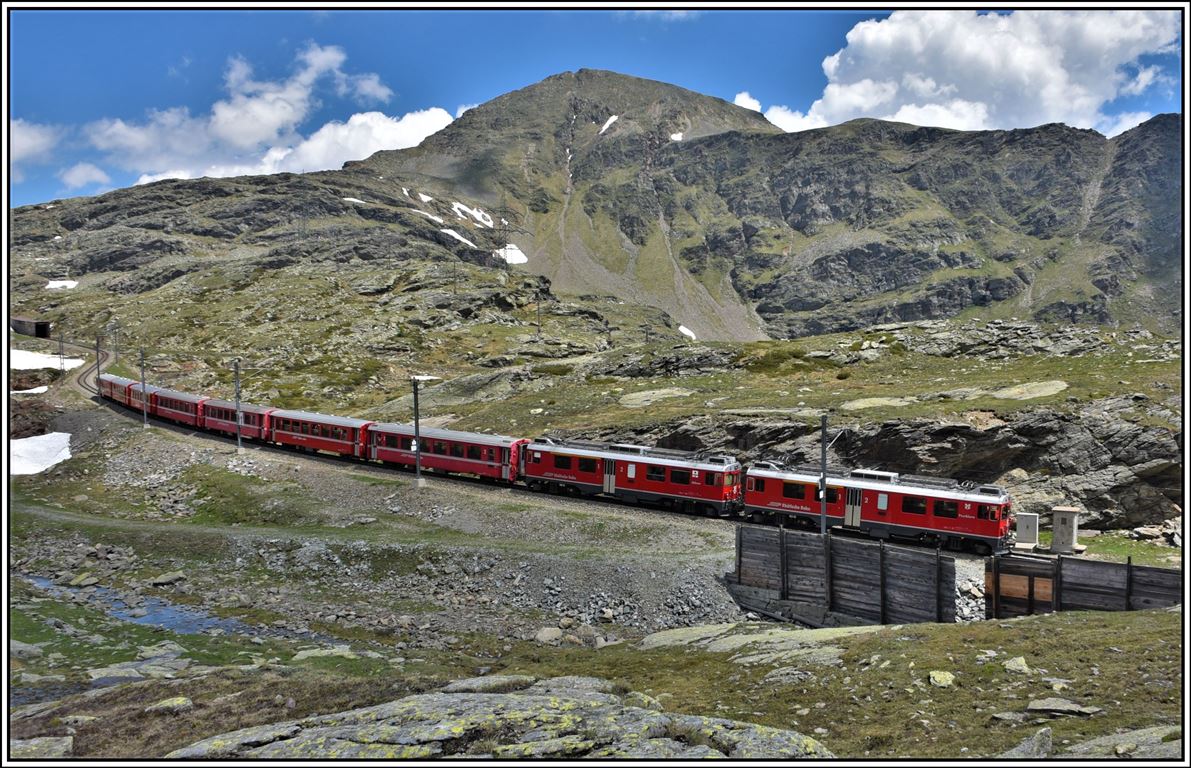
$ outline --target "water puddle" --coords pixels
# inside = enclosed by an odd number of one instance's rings
[[[160,627],[179,634],[205,634],[214,629],[221,629],[224,633],[250,635],[263,634],[259,629],[235,619],[214,616],[196,607],[174,604],[160,597],[148,596],[141,597],[135,606],[130,606],[121,594],[109,588],[101,587],[92,587],[90,602],[110,616],[131,623]],[[62,597],[78,593],[80,589],[54,584],[48,577],[26,576],[27,580],[54,596]],[[145,611],[145,615],[139,615],[138,608]]]

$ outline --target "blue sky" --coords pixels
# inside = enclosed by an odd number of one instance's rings
[[[589,66],[665,81],[754,108],[785,130],[804,130],[865,116],[966,129],[1027,127],[1057,120],[1113,135],[1159,112],[1181,112],[1181,19],[1177,14],[908,12],[790,11],[615,12],[611,11],[270,11],[10,10],[9,82],[10,202],[13,206],[102,191],[158,178],[334,168],[380,149],[414,145],[467,107],[563,71]]]

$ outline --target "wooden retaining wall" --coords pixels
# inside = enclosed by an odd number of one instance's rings
[[[1162,607],[1181,603],[1183,596],[1183,573],[1178,570],[1133,565],[1131,559],[1126,563],[1115,563],[1060,556],[1054,559],[1012,556],[986,559],[985,578],[986,618],[1003,618],[1064,610],[1097,610],[1118,611]]]
[[[772,527],[737,525],[736,570],[727,579],[731,593],[745,608],[821,626],[829,624],[955,622],[955,561],[934,550],[889,545],[882,541],[872,541]]]

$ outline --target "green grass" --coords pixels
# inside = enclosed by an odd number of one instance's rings
[[[186,469],[181,476],[182,481],[197,488],[196,514],[190,520],[195,523],[208,524],[290,525],[299,526],[312,519],[313,505],[296,484],[266,481],[208,465],[195,465]]]
[[[1106,531],[1093,536],[1079,536],[1078,543],[1088,547],[1080,557],[1092,560],[1101,560],[1113,562],[1125,562],[1131,557],[1134,565],[1182,569],[1182,550],[1148,541],[1130,539],[1124,531]],[[1045,546],[1050,546],[1054,532],[1042,529],[1039,533],[1039,543]]]

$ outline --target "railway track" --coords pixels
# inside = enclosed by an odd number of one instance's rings
[[[98,362],[82,367],[68,378],[69,384],[89,399],[126,415],[133,413],[99,396],[96,384],[99,374],[112,357],[112,353],[100,349]],[[306,459],[334,466],[349,466],[357,471],[382,468],[354,458],[305,450],[300,447],[248,442],[252,448],[282,455],[299,455]],[[195,429],[150,415],[149,420],[154,426],[188,436],[198,436],[234,444],[235,437]],[[775,527],[790,525],[817,528],[817,523],[799,517],[784,521],[735,517],[709,516],[729,522],[747,522]],[[423,473],[431,476],[477,487],[491,487],[492,481],[486,478],[476,478],[436,472],[424,468]],[[641,502],[634,506],[667,515],[674,515],[686,518],[700,516],[673,510],[663,505]],[[579,496],[563,493],[558,495],[623,508],[624,504],[614,499],[592,496]],[[862,532],[836,526],[831,528],[833,534],[868,539]],[[539,500],[544,494],[515,486],[509,486],[514,493]],[[71,342],[63,342],[66,346],[92,353],[96,349]],[[404,466],[394,467],[385,466],[384,473],[395,470],[413,474],[413,470]],[[935,545],[919,543],[922,547],[934,549]],[[913,546],[912,540],[898,541]]]

